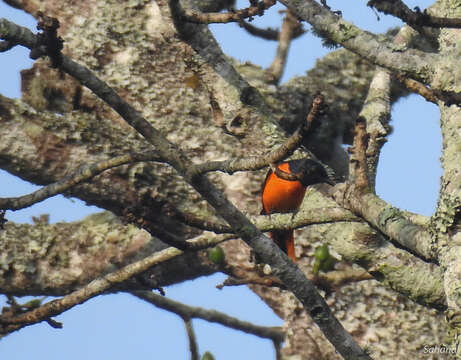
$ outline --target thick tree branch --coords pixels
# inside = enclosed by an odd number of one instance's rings
[[[271,327],[259,326],[230,316],[215,310],[208,310],[198,307],[192,307],[156,294],[152,292],[144,291],[137,291],[132,294],[156,306],[174,313],[184,318],[198,318],[209,322],[218,323],[227,327],[264,338],[268,338],[277,341],[283,341],[285,337],[284,331],[277,327]]]
[[[306,242],[300,242],[303,247],[314,241],[319,241],[326,243],[340,255],[343,260],[356,263],[373,275],[375,279],[398,292],[423,305],[439,309],[445,309],[447,305],[443,285],[443,275],[442,268],[432,263],[428,263],[413,255],[406,250],[396,247],[392,243],[373,227],[364,222],[347,222],[312,225],[311,238]],[[320,201],[321,193],[312,189],[301,206],[300,212],[315,210],[315,204]],[[336,209],[338,205],[335,201],[322,198],[322,202],[326,205]],[[343,185],[338,185],[331,190],[335,195]]]
[[[375,195],[369,192],[363,192],[362,190],[350,185],[338,186],[335,190],[335,197],[336,201],[360,216],[385,234],[390,238],[419,256],[429,261],[436,261],[437,255],[434,245],[434,240],[427,229],[411,222],[404,216],[400,210],[390,205]]]
[[[420,79],[426,83],[430,83],[433,75],[433,65],[438,56],[413,49],[407,49],[403,51],[396,51],[395,46],[389,43],[384,43],[375,35],[362,30],[350,23],[345,21],[324,7],[320,5],[313,0],[281,0],[297,17],[308,22],[320,33],[349,50],[375,64],[416,79]]]

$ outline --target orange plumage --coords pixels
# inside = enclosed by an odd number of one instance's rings
[[[280,164],[278,168],[287,173],[291,173],[302,174],[301,179],[296,181],[284,180],[271,171],[267,175],[263,185],[262,198],[263,209],[261,214],[284,213],[288,213],[298,210],[303,200],[307,186],[321,182],[331,183],[324,168],[316,161],[309,159],[303,159],[299,160],[294,160]],[[270,233],[271,237],[284,252],[289,256],[292,261],[296,262],[295,250],[294,243],[293,230],[277,230]]]

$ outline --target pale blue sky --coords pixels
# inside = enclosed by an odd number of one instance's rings
[[[190,358],[183,322],[176,316],[156,308],[128,295],[119,294],[99,297],[73,309],[56,318],[64,323],[64,328],[59,330],[40,324],[26,328],[0,341],[0,357],[11,360],[23,360],[35,358],[79,360],[84,359],[184,359]],[[416,96],[410,96],[394,106],[392,114],[394,131],[383,149],[377,183],[378,194],[394,205],[412,211],[428,215],[432,214],[436,202],[441,172],[439,162],[441,146],[438,108]],[[242,287],[233,287],[219,291],[214,287],[224,279],[221,274],[166,288],[167,296],[189,304],[223,311],[239,318],[263,325],[280,325],[281,321],[253,293]],[[195,319],[193,323],[197,334],[200,352],[211,351],[217,360],[238,359],[268,359],[275,358],[271,342]],[[265,67],[271,63],[277,43],[250,38],[244,31],[235,25],[212,25],[213,30],[224,51],[240,60],[248,60]],[[84,206],[80,200],[68,200],[58,195],[28,209],[6,214],[11,221],[29,222],[32,215],[50,213],[52,222],[77,220],[98,209]],[[20,97],[19,70],[30,67],[32,63],[25,49],[18,47],[6,53],[0,53],[0,93],[5,96]],[[327,50],[322,48],[318,39],[309,34],[293,42],[284,80],[305,73]],[[381,21],[377,22],[375,14],[366,6],[366,1],[352,1],[344,9],[344,1],[328,0],[328,4],[335,9],[341,9],[345,18],[366,29],[381,32],[400,23],[388,16],[380,15]],[[10,196],[28,193],[37,187],[26,183],[0,171],[0,196]],[[0,15],[35,30],[35,23],[32,18],[0,2]],[[255,24],[277,27],[282,19],[276,9],[271,9],[263,20],[256,17]],[[405,1],[411,7],[418,5],[422,8],[429,5],[431,1]],[[242,7],[248,3],[240,0],[238,4]],[[3,299],[0,295],[0,306]]]

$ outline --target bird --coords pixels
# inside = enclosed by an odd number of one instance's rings
[[[298,210],[303,200],[305,193],[307,187],[318,183],[327,183],[334,186],[334,184],[330,179],[324,167],[318,162],[308,158],[304,158],[280,163],[277,167],[285,173],[293,174],[297,175],[298,180],[285,180],[278,176],[270,169],[263,183],[262,196],[262,204],[263,208],[261,214],[269,215],[275,213],[290,213]],[[293,230],[274,230],[269,234],[272,239],[288,256],[294,262],[296,262],[294,243]]]

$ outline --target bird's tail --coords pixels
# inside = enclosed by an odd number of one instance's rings
[[[294,242],[293,230],[284,230],[282,231],[274,231],[270,233],[270,235],[273,240],[288,256],[293,262],[296,262],[296,260]]]

